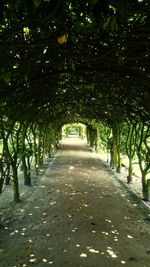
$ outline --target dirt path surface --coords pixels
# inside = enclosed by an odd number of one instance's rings
[[[61,267],[118,267],[122,266],[137,267],[150,267],[150,227],[148,211],[144,210],[117,181],[112,173],[105,164],[94,156],[85,145],[83,141],[76,138],[68,138],[63,143],[62,148],[54,161],[37,180],[34,184],[34,188],[30,188],[22,195],[23,201],[15,205],[11,203],[10,208],[6,207],[5,202],[1,198],[1,207],[5,216],[0,231],[0,267],[8,267],[31,266],[44,267],[48,266]]]

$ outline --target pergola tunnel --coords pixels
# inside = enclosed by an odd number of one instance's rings
[[[149,146],[150,138],[148,134],[149,128],[147,124],[138,122],[134,126],[128,123],[116,123],[111,127],[105,123],[94,120],[84,123],[72,123],[56,126],[47,123],[45,124],[27,124],[19,122],[11,123],[6,118],[1,121],[1,162],[0,193],[5,193],[5,187],[11,185],[13,190],[14,198],[16,202],[20,201],[19,187],[20,179],[24,181],[24,185],[28,186],[32,185],[32,176],[38,175],[46,162],[50,161],[56,152],[60,150],[63,139],[71,137],[83,139],[90,150],[105,154],[105,159],[110,165],[110,167],[120,173],[123,166],[127,168],[128,172],[126,178],[128,183],[133,183],[133,175],[137,175],[141,182],[142,186],[143,200],[150,201],[150,181],[149,170],[147,162],[149,155]]]
[[[11,225],[5,226],[5,219],[14,225],[8,213],[10,213],[14,219],[13,210],[18,214],[18,221],[24,230],[25,229],[19,216],[23,216],[21,205],[28,205],[30,201],[37,207],[34,201],[38,201],[38,193],[42,212],[50,215],[44,208],[43,202],[49,203],[65,201],[71,192],[65,194],[66,187],[72,188],[75,198],[74,205],[79,206],[75,195],[82,197],[79,191],[92,192],[92,196],[88,193],[83,196],[89,198],[92,204],[100,202],[102,211],[108,213],[117,201],[121,201],[120,197],[125,195],[126,203],[126,208],[122,202],[122,208],[127,210],[129,201],[125,190],[132,189],[134,185],[140,185],[140,193],[135,196],[138,208],[142,213],[141,203],[149,209],[150,199],[150,38],[150,0],[144,0],[93,0],[89,1],[33,0],[28,1],[18,0],[13,1],[3,0],[0,4],[0,194],[2,211],[0,213],[0,226],[11,229]],[[100,267],[92,261],[86,264],[77,260],[71,266]],[[117,178],[124,176],[123,187],[113,187]],[[110,207],[106,205],[108,210],[104,209],[106,198],[112,194],[114,198],[109,203]],[[115,267],[121,264],[128,264],[128,259],[124,260],[121,255]],[[35,263],[39,267],[55,263],[50,258],[48,263]],[[26,262],[21,263],[20,259],[13,267],[28,266]],[[0,253],[3,257],[4,266],[9,267],[5,262],[4,249],[0,247]],[[111,253],[111,246],[107,245],[104,252],[101,248],[101,253],[108,254],[107,249]],[[107,219],[106,224],[113,221],[107,214],[102,215]],[[99,191],[104,197],[108,187],[110,191],[105,197],[99,198]],[[101,234],[110,232],[112,238],[113,230],[106,231],[101,229]],[[130,256],[129,261],[133,259],[133,267],[136,266],[135,257]],[[124,221],[131,216],[120,214]],[[139,267],[148,266],[144,259]],[[56,218],[49,217],[49,223],[53,229],[51,222]],[[101,216],[96,218],[103,221],[102,228],[106,226]],[[33,243],[29,242],[28,249],[33,248]],[[78,209],[76,206],[72,206],[69,198],[70,208]],[[96,186],[92,186],[92,176],[96,175],[93,182]],[[59,260],[54,267],[61,267]],[[88,245],[89,251],[95,247]],[[84,213],[87,220],[91,217]],[[70,165],[73,160],[76,167]],[[126,236],[132,236],[132,234],[126,232]],[[143,236],[142,246],[146,240]],[[37,228],[40,229],[41,225],[37,223]],[[54,186],[56,190],[48,190]],[[62,221],[66,222],[62,213]],[[62,206],[56,211],[61,212]],[[50,203],[51,211],[55,213],[52,207]],[[63,266],[70,266],[65,264],[65,256]],[[52,193],[54,199],[50,201]],[[32,264],[32,257],[28,263]],[[34,220],[32,225],[36,228]],[[61,245],[63,250],[68,250]],[[30,216],[34,219],[30,210]],[[125,237],[125,243],[129,244]],[[43,185],[43,181],[48,184]],[[21,241],[17,239],[17,244]],[[103,264],[107,267],[107,262]],[[72,155],[77,152],[76,156]],[[71,213],[67,212],[66,216]]]
[[[22,169],[24,173],[24,185],[31,185],[32,175],[31,160],[34,165],[34,171],[37,175],[46,155],[50,157],[57,146],[62,137],[62,126],[66,124],[79,123],[86,125],[85,129],[80,125],[73,129],[82,139],[86,134],[87,142],[93,150],[103,149],[109,155],[110,166],[120,173],[122,163],[122,157],[126,156],[128,172],[127,178],[128,183],[132,182],[133,173],[135,168],[134,164],[138,162],[138,167],[142,183],[143,199],[148,201],[150,197],[150,108],[150,87],[149,58],[150,54],[149,27],[150,4],[148,0],[120,1],[109,0],[77,1],[48,1],[35,0],[29,1],[19,0],[15,1],[4,0],[0,5],[0,127],[1,152],[0,157],[0,192],[2,193],[6,185],[13,184],[15,202],[19,201],[18,169]]]
[[[64,266],[103,267],[130,266],[149,267],[148,258],[150,254],[149,244],[150,170],[150,0],[124,0],[120,1],[110,0],[69,0],[65,1],[57,0],[14,0],[0,0],[0,209],[0,237],[2,241],[0,245],[0,267],[25,267],[34,264],[38,267],[43,267],[49,265],[56,267]],[[134,190],[138,188],[138,194]]]

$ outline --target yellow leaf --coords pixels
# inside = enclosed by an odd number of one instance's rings
[[[59,44],[62,44],[67,42],[68,37],[68,33],[66,33],[61,36],[57,38]]]

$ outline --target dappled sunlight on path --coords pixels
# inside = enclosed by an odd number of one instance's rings
[[[6,222],[1,233],[1,267],[35,266],[42,267],[48,266],[61,267],[118,267],[122,266],[135,267],[149,267],[150,253],[150,235],[149,222],[144,220],[147,215],[138,207],[134,199],[131,199],[127,192],[117,183],[112,173],[102,161],[96,157],[89,149],[85,141],[78,138],[68,138],[62,141],[61,148],[57,157],[41,177],[26,201],[18,204],[14,209],[14,213],[10,212],[14,220]]]

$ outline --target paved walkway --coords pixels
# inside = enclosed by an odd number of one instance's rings
[[[11,220],[6,223],[1,231],[0,256],[0,267],[36,266],[41,267],[49,266],[60,267],[119,267],[123,266],[134,267],[150,267],[150,226],[147,213],[138,206],[136,202],[115,179],[112,173],[104,163],[94,156],[82,140],[75,138],[68,138],[62,144],[62,148],[54,162],[38,180],[24,198],[23,202],[16,205],[10,211],[10,216]]]

